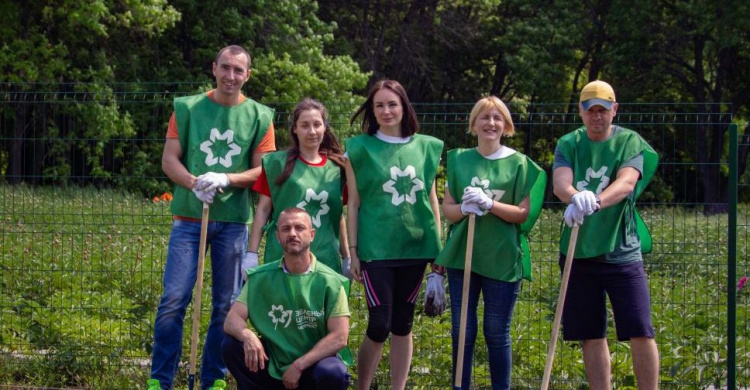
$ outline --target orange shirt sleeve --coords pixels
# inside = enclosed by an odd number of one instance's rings
[[[169,120],[168,128],[166,138],[168,139],[175,138],[179,138],[179,135],[177,126],[176,121],[176,117],[174,112],[172,112],[172,113]]]
[[[254,153],[263,153],[272,152],[276,150],[275,139],[275,134],[274,125],[272,121],[268,128],[266,133],[254,151]]]

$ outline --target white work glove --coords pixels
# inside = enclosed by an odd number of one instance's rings
[[[495,202],[480,188],[476,187],[467,187],[464,192],[462,199],[462,202],[473,202],[477,204],[482,210],[487,210],[491,209]]]
[[[346,257],[348,258],[343,258],[341,264],[342,271],[342,275],[346,277],[351,280],[352,279],[351,268],[351,257]]]
[[[241,270],[243,281],[247,281],[247,270],[258,266],[258,252],[253,252],[247,251],[241,263]]]
[[[481,216],[485,214],[484,213],[475,202],[468,202],[464,201],[466,202],[461,203],[461,212],[463,215],[467,215],[471,213],[473,213],[477,215],[477,216]]]
[[[200,201],[204,203],[211,204],[213,201],[216,192],[215,190],[209,191],[200,190],[195,187],[192,190],[193,192]]]
[[[427,276],[427,282],[424,299],[424,306],[425,314],[431,317],[439,316],[445,311],[447,302],[446,297],[444,283],[443,285],[444,276],[435,272],[430,272]]]
[[[582,225],[585,217],[585,213],[578,208],[574,203],[569,204],[564,213],[564,220],[567,226],[572,227],[576,225]]]
[[[586,190],[577,193],[572,196],[572,203],[576,205],[578,209],[584,212],[587,216],[593,214],[599,207],[596,195],[591,191]]]
[[[227,174],[222,173],[208,172],[197,177],[197,181],[194,187],[199,190],[208,191],[212,191],[229,186],[229,179]]]

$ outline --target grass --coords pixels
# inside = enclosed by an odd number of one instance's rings
[[[88,188],[40,188],[0,186],[3,205],[0,224],[0,384],[11,385],[111,389],[141,386],[148,376],[153,322],[161,290],[161,281],[171,220],[168,203],[156,202],[119,191]],[[653,305],[653,316],[661,358],[661,388],[670,389],[719,387],[726,382],[727,240],[727,216],[705,217],[695,209],[661,206],[642,210],[654,237],[654,252],[645,258]],[[532,235],[534,281],[523,283],[513,322],[513,388],[539,388],[559,286],[559,271],[557,267],[560,210],[545,208]],[[415,319],[415,351],[409,389],[449,387],[451,368],[450,312],[434,319],[423,316],[420,302]],[[558,344],[551,389],[586,389],[580,346],[575,343]],[[745,289],[737,296],[737,384],[750,383],[750,367],[748,293]],[[629,344],[614,341],[614,328],[610,325],[613,378],[617,389],[635,388]],[[353,286],[350,303],[352,309],[350,346],[355,354],[366,327],[367,317],[361,284]],[[748,208],[742,206],[738,229],[738,276],[748,274],[747,222]],[[480,332],[475,358],[474,378],[478,389],[490,386],[485,346]],[[389,388],[387,346],[376,380],[378,389]],[[178,388],[186,388],[186,368],[178,373]],[[206,329],[211,310],[205,303],[202,330]],[[185,336],[183,359],[186,363],[189,339]],[[210,302],[209,289],[205,289],[203,302]],[[189,334],[190,321],[186,321],[185,335]]]

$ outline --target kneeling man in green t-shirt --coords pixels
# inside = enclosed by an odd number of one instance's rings
[[[346,366],[336,354],[347,345],[350,315],[345,287],[348,280],[316,259],[309,249],[315,234],[310,217],[302,208],[289,208],[280,213],[276,235],[283,248],[283,258],[246,271],[247,281],[237,300],[232,306],[225,320],[224,329],[227,334],[222,344],[222,354],[228,368],[237,381],[240,389],[346,389],[351,381]],[[248,328],[248,320],[254,329]]]

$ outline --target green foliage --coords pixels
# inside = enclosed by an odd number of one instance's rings
[[[44,141],[34,161],[22,161],[23,149],[3,143],[0,153],[0,168],[18,180],[67,184],[73,181],[121,186],[149,195],[170,187],[163,179],[159,160],[170,109],[164,109],[158,98],[152,100],[160,110],[154,112],[154,106],[129,104],[127,96],[145,96],[147,91],[159,94],[172,87],[163,81],[182,81],[173,87],[177,92],[198,93],[212,88],[215,83],[210,67],[219,49],[230,44],[240,44],[249,50],[253,58],[253,74],[245,90],[250,97],[263,102],[295,102],[308,95],[327,103],[355,104],[361,100],[352,92],[364,88],[368,77],[348,55],[328,55],[325,47],[332,43],[335,24],[323,22],[316,16],[317,4],[313,1],[258,1],[254,2],[135,0],[125,2],[68,0],[63,2],[46,1],[29,4],[19,1],[3,2],[0,24],[10,39],[0,46],[0,82],[14,82],[7,87],[12,91],[30,91],[32,99],[50,103],[40,91],[50,88],[72,104],[55,111],[46,110],[46,106],[30,105],[1,107],[15,111],[15,122],[2,127],[3,137],[14,140],[27,138],[25,132],[32,132]],[[158,134],[153,134],[155,120],[158,125]]]
[[[333,56],[324,51],[333,41],[335,24],[324,22],[317,17],[317,3],[311,0],[243,1],[206,1],[182,0],[171,3],[183,15],[176,28],[165,31],[160,42],[166,49],[167,55],[177,59],[171,64],[178,69],[172,69],[162,78],[153,80],[208,81],[214,79],[210,72],[211,64],[220,48],[230,44],[239,44],[248,50],[252,57],[252,75],[246,86],[246,93],[254,99],[265,102],[285,101],[293,103],[308,95],[323,101],[351,101],[353,91],[364,88],[367,78],[348,54]],[[164,53],[156,52],[149,54],[157,58],[164,58]],[[142,75],[148,75],[149,69],[144,67]],[[149,62],[143,62],[143,66],[149,67]]]
[[[118,61],[110,45],[126,43],[136,36],[154,37],[170,27],[179,19],[179,13],[164,0],[132,0],[122,4],[104,0],[86,1],[76,0],[36,2],[32,4],[16,0],[3,3],[4,11],[0,17],[4,35],[11,38],[0,47],[0,67],[3,71],[0,81],[27,82],[102,82],[111,81],[114,75],[113,64]]]
[[[0,224],[3,234],[12,239],[4,243],[0,259],[3,275],[0,279],[4,293],[0,297],[0,341],[5,359],[10,359],[12,370],[2,370],[0,382],[6,383],[11,378],[26,378],[25,383],[37,385],[112,388],[125,388],[139,368],[133,359],[142,358],[144,346],[150,344],[152,327],[148,316],[153,314],[161,289],[160,276],[169,228],[166,205],[120,192],[89,189],[35,189],[19,185],[10,192],[6,186],[2,191],[8,206],[38,210],[29,214],[8,214]],[[107,215],[103,210],[113,210]]]
[[[278,58],[276,53],[272,52],[267,54],[262,54],[257,57],[254,67],[254,76],[248,88],[251,92],[258,91],[257,96],[263,96],[266,101],[277,102],[296,102],[305,97],[312,97],[323,102],[339,102],[343,103],[356,101],[351,91],[362,88],[366,82],[367,76],[359,71],[358,65],[347,57],[326,58],[321,52],[311,53],[314,57],[309,58],[303,62],[297,63],[293,61],[290,54],[285,52]]]

